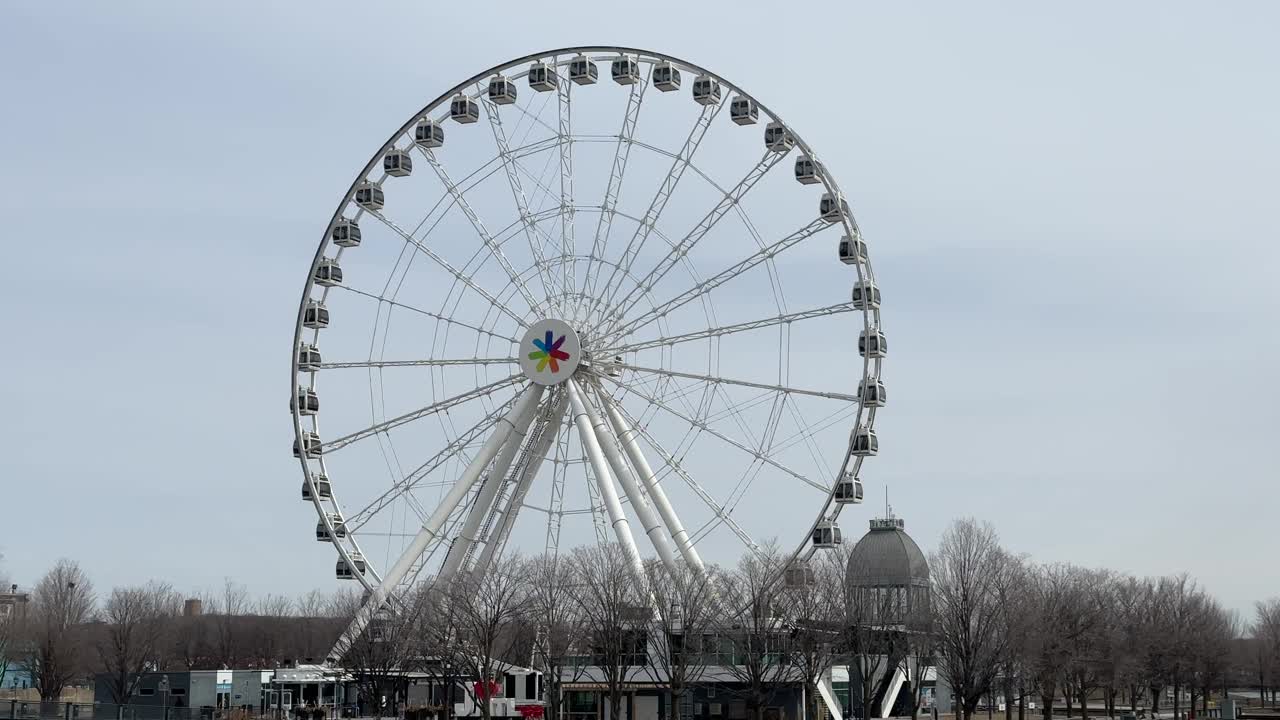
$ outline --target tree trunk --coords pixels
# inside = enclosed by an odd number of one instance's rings
[[[1025,708],[1026,691],[1024,687],[1020,686],[1019,688],[1018,711],[1018,720],[1025,720]]]
[[[1088,699],[1089,694],[1087,686],[1082,681],[1079,687],[1079,695],[1082,720],[1089,720]]]
[[[673,685],[671,688],[671,712],[669,720],[681,720],[681,699],[684,693],[682,688]]]
[[[1066,710],[1066,717],[1068,718],[1072,717],[1073,711],[1073,703],[1072,692],[1069,685],[1064,690],[1064,698]]]
[[[1174,720],[1180,720],[1180,686],[1178,681],[1176,678],[1173,683],[1173,704]]]

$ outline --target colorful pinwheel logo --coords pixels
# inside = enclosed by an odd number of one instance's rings
[[[533,339],[532,343],[538,349],[529,353],[528,359],[539,361],[536,370],[540,372],[544,371],[549,364],[553,373],[559,373],[559,361],[569,360],[570,356],[567,352],[559,350],[565,339],[563,335],[553,341],[553,331],[547,330],[543,340]]]

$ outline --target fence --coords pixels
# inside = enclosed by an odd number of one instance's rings
[[[275,717],[276,710],[271,709],[265,714],[257,712],[256,708],[217,709],[210,707],[182,707],[141,704],[120,705],[105,703],[45,703],[14,700],[0,700],[0,720],[249,720],[262,717]],[[288,715],[288,720],[295,720],[292,715]]]

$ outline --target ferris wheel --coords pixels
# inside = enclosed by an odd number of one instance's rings
[[[867,246],[833,176],[791,126],[738,86],[703,68],[660,53],[621,47],[577,47],[524,56],[477,74],[431,101],[381,145],[341,199],[314,254],[297,314],[291,369],[294,454],[303,469],[302,495],[319,514],[314,537],[336,549],[336,577],[361,582],[371,594],[347,637],[360,633],[373,610],[419,583],[488,571],[507,548],[555,554],[586,542],[617,542],[637,566],[649,554],[668,566],[729,562],[775,538],[785,543],[793,564],[840,543],[839,512],[862,499],[861,464],[879,449],[873,422],[886,397],[880,369],[887,347]]]

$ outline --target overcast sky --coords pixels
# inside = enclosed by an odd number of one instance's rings
[[[0,569],[29,585],[58,557],[75,558],[102,587],[160,577],[194,591],[232,577],[259,593],[332,587],[330,556],[317,551],[289,445],[284,368],[301,279],[337,198],[385,137],[432,97],[460,80],[509,57],[573,44],[620,44],[667,51],[733,79],[789,119],[839,179],[873,248],[894,350],[884,370],[892,401],[877,422],[885,446],[874,473],[921,547],[932,548],[950,518],[969,515],[994,522],[1007,546],[1037,559],[1107,567],[1142,575],[1188,571],[1233,608],[1280,593],[1274,514],[1280,494],[1276,267],[1280,267],[1280,96],[1276,92],[1280,6],[1273,3],[1087,2],[1036,8],[1024,3],[699,2],[673,3],[5,2],[0,7],[0,209],[4,224],[0,380]],[[861,535],[868,512],[846,521],[846,533]]]

